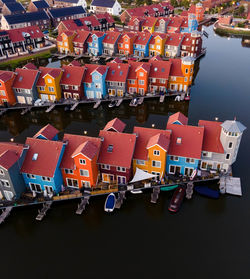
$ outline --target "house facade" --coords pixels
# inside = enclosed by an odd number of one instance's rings
[[[104,32],[103,32],[95,31],[97,32],[92,32],[92,33],[89,37],[87,41],[88,45],[88,53],[95,56],[101,55],[103,52],[103,41],[106,35]]]
[[[112,56],[117,53],[118,53],[118,41],[121,34],[119,32],[111,31],[107,31],[106,34],[105,38],[103,40],[103,54]]]
[[[168,57],[180,57],[181,53],[181,45],[183,41],[184,37],[184,35],[179,33],[175,33],[167,35],[167,38],[165,42],[165,56]]]
[[[65,53],[65,54],[69,53],[73,53],[74,51],[73,39],[76,37],[76,32],[72,31],[65,31],[58,35],[57,40],[57,47],[59,52],[61,53]]]
[[[13,72],[7,71],[0,71],[0,105],[14,105],[16,102],[16,98],[15,96],[12,88],[13,82],[15,78],[15,74]]]
[[[77,33],[73,40],[73,52],[78,55],[86,53],[88,48],[88,44],[87,41],[91,33],[88,31],[77,30]]]
[[[94,13],[108,13],[112,15],[117,16],[119,15],[122,9],[120,3],[116,0],[108,0],[104,1],[98,0],[93,0],[90,5],[90,11]]]
[[[160,55],[164,56],[165,50],[165,43],[168,35],[164,34],[155,33],[151,38],[149,44],[149,56],[153,56]]]
[[[125,32],[120,37],[118,41],[118,48],[119,54],[124,55],[129,55],[133,54],[133,48],[134,42],[137,36],[137,33]]]
[[[134,55],[137,56],[141,57],[145,57],[149,56],[149,43],[152,36],[152,34],[148,32],[140,32],[136,34],[138,35],[134,41],[133,46]]]
[[[180,51],[181,53],[181,57],[188,56],[194,57],[194,58],[198,57],[201,53],[202,49],[202,41],[201,34],[199,31],[195,31],[190,34],[185,34],[185,36],[182,42]]]

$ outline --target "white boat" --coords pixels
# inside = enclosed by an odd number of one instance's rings
[[[144,192],[141,190],[131,190],[130,192],[133,194],[142,194]]]
[[[116,198],[114,194],[115,193],[110,193],[106,199],[104,207],[104,210],[107,212],[113,212],[114,208],[115,208]]]

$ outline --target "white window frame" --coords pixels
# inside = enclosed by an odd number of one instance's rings
[[[79,172],[80,172],[80,176],[87,177],[89,177],[89,171],[85,169],[80,169]],[[86,174],[86,175],[85,176],[85,174]]]
[[[2,186],[9,188],[11,187],[9,181],[10,180],[2,179],[0,181],[2,184]],[[7,183],[7,184],[6,185],[6,183]]]
[[[102,164],[101,167],[103,169],[110,170],[110,165],[106,164]]]
[[[86,165],[86,160],[84,159],[79,159],[79,163],[82,165]]]
[[[78,188],[79,188],[78,180],[73,178],[66,178],[66,183],[67,187]],[[69,181],[74,182],[72,181],[77,181],[77,186],[75,186],[69,185]]]
[[[41,193],[42,192],[42,188],[40,184],[36,183],[31,183],[30,181],[29,186],[31,190],[32,191],[36,191],[34,192]],[[32,185],[34,185],[36,190],[33,190],[31,186]],[[40,188],[40,191],[37,190],[37,186],[41,187]]]
[[[160,156],[160,151],[158,150],[154,150],[153,153],[154,156]]]
[[[136,163],[138,165],[145,165],[145,160],[138,160],[137,158]]]
[[[71,169],[69,169],[65,168],[64,171],[65,174],[74,174],[74,171]]]
[[[4,175],[4,172],[1,168],[0,171],[0,175]]]
[[[122,172],[126,172],[126,168],[118,166],[116,169],[117,171]]]
[[[152,166],[153,167],[157,168],[161,168],[161,161],[152,160]],[[159,163],[159,166],[154,165],[156,166],[153,165],[154,163],[156,163],[154,164],[158,163],[157,164]]]

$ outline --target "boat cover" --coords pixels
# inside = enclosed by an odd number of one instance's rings
[[[129,183],[134,183],[136,182],[145,180],[150,179],[158,176],[156,175],[154,175],[146,172],[138,168],[136,168],[136,170],[135,174],[133,178]]]

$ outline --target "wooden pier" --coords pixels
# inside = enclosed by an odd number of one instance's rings
[[[118,194],[118,198],[116,200],[115,207],[116,209],[120,209],[122,204],[123,204],[123,200],[127,198],[125,197],[126,191],[120,191]]]
[[[48,113],[52,111],[56,106],[56,104],[51,104],[53,105],[49,106],[49,108],[47,108],[45,112]]]
[[[186,197],[187,199],[191,199],[192,198],[194,185],[193,182],[188,182],[187,184],[186,193]]]
[[[101,100],[99,100],[94,104],[93,108],[96,109],[100,106],[101,102]]]
[[[123,99],[119,99],[116,104],[116,107],[119,107],[123,101]]]
[[[153,191],[151,195],[151,203],[157,203],[157,201],[159,197],[160,191],[160,187],[158,186],[159,187],[155,187],[154,186]]]
[[[79,104],[80,102],[79,101],[75,103],[70,109],[72,111],[74,111]]]
[[[54,201],[48,201],[44,203],[43,204],[43,208],[40,210],[38,210],[38,216],[37,214],[36,220],[41,221],[42,221],[45,216],[47,212],[50,208],[53,202]]]
[[[6,207],[6,208],[2,210],[2,214],[0,216],[0,224],[2,224],[9,215],[13,207],[9,206],[11,207]]]
[[[87,204],[89,204],[89,202],[90,196],[85,196],[87,197],[81,198],[81,201],[79,205],[78,203],[78,207],[76,211],[76,214],[81,215],[82,213],[85,209]]]
[[[25,115],[26,114],[30,111],[31,111],[32,107],[30,107],[32,106],[28,107],[22,110],[21,115]]]
[[[163,103],[165,99],[165,95],[161,95],[159,101],[161,103]]]

